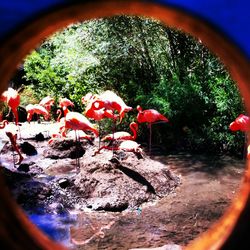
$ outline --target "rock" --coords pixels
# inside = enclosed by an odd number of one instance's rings
[[[49,207],[50,211],[56,214],[68,213],[68,212],[64,207],[62,203],[58,203],[56,202],[49,205]]]
[[[141,206],[143,203],[152,201],[158,199],[167,195],[175,189],[180,183],[180,178],[174,174],[172,175],[167,171],[167,167],[159,162],[152,160],[149,158],[138,159],[137,156],[132,153],[126,153],[126,157],[118,157],[121,159],[117,159],[117,155],[112,158],[112,152],[105,152],[92,157],[88,155],[89,151],[81,159],[81,166],[80,173],[75,175],[71,186],[67,189],[67,193],[73,193],[79,197],[78,201],[83,203],[90,208],[94,210],[115,211],[122,211],[126,209],[133,209]]]
[[[65,188],[69,186],[70,183],[68,179],[67,178],[63,178],[59,180],[58,183],[61,188]]]
[[[20,183],[20,182],[25,181],[29,181],[31,177],[31,175],[27,173],[18,172],[12,171],[4,167],[0,167],[0,174],[2,174],[3,175],[6,182],[10,188],[14,187]]]
[[[68,158],[75,159],[82,157],[85,153],[85,149],[82,149],[84,148],[80,146],[76,146],[72,148],[71,149],[68,156],[70,157]]]
[[[20,146],[23,153],[29,156],[32,156],[37,155],[37,151],[35,147],[31,144],[28,142],[24,142],[23,144],[22,142]]]
[[[30,171],[29,164],[23,163],[24,164],[20,164],[20,166],[16,169],[19,171],[25,172],[26,173]]]
[[[36,134],[35,139],[37,141],[44,141],[45,139],[44,135],[40,132],[41,133]]]
[[[54,159],[62,159],[69,158],[74,159],[82,157],[85,153],[85,150],[79,141],[77,144],[74,140],[56,140],[52,142],[51,147],[50,149],[43,151],[44,157]]]
[[[47,208],[47,198],[51,195],[52,191],[52,186],[38,181],[32,180],[28,180],[30,181],[19,183],[16,187],[12,189],[12,192],[18,204],[19,204],[27,211],[33,211],[46,210]]]
[[[93,210],[98,211],[102,211],[117,212],[121,212],[127,209],[129,205],[128,201],[124,200],[120,200],[119,198],[115,197],[109,197],[107,198],[102,198],[98,199],[98,198],[93,199],[92,205],[91,206]]]

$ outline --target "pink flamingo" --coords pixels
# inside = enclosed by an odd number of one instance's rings
[[[80,140],[84,139],[90,141],[90,143],[93,139],[93,137],[89,135],[88,135],[84,132],[81,130],[76,131],[78,132],[78,134],[79,140]],[[62,139],[66,138],[60,133],[56,133],[58,134],[52,134],[51,138],[48,142],[48,144],[51,144],[54,140],[58,139]],[[74,131],[71,131],[66,134],[63,134],[67,136],[65,137],[69,137],[72,138],[73,136],[72,132]]]
[[[68,112],[65,117],[65,121],[64,125],[61,129],[61,132],[62,136],[66,137],[66,133],[67,129],[70,129],[75,130],[75,134],[76,140],[77,142],[77,130],[90,131],[94,133],[97,138],[99,134],[99,133],[95,126],[83,115],[77,112]],[[76,164],[76,165],[80,166],[80,163],[78,158]]]
[[[250,130],[250,117],[242,114],[240,114],[234,121],[230,123],[229,128],[232,132],[239,131],[245,132],[245,141],[244,150],[244,154],[245,156],[247,141],[247,137],[246,132],[249,132]],[[248,145],[247,150],[247,158],[250,159],[250,148]]]
[[[158,111],[154,109],[150,109],[146,110],[143,111],[140,105],[138,105],[137,108],[138,111],[137,120],[140,123],[148,123],[149,125],[150,132],[149,141],[149,154],[151,154],[151,147],[152,129],[152,123],[159,121],[169,122],[168,118],[167,118],[163,115],[158,112]]]
[[[6,102],[8,106],[9,106],[13,113],[15,117],[15,124],[18,125],[18,121],[19,121],[18,117],[18,113],[17,109],[20,104],[20,96],[17,91],[10,87],[9,86],[8,90],[4,91],[0,97],[0,100]]]
[[[5,132],[9,139],[14,150],[18,153],[19,157],[19,158],[18,162],[14,163],[14,165],[20,165],[23,160],[24,159],[17,145],[17,128],[16,126],[12,124],[8,124],[8,121],[4,119],[2,127],[1,125],[0,128],[0,129],[4,129],[5,127]]]
[[[77,112],[68,112],[66,116],[65,117],[65,123],[62,129],[62,134],[65,135],[67,129],[72,129],[76,131],[76,130],[91,131],[95,134],[96,137],[98,137],[99,133],[95,126],[83,115]]]
[[[247,115],[240,114],[234,121],[230,123],[229,127],[231,131],[237,131],[239,130],[243,132],[247,132],[250,131],[250,117],[246,116]]]
[[[125,114],[125,112],[130,112],[128,111],[132,110],[132,107],[127,106],[121,98],[113,92],[109,90],[107,90],[101,94],[94,100],[93,104],[93,109],[100,109],[104,108],[107,110],[117,110],[119,114],[120,119],[119,123],[121,122]]]
[[[74,103],[67,98],[60,98],[59,101],[59,105],[62,109],[64,106],[68,107],[69,106],[74,107]]]
[[[90,93],[87,93],[86,95],[82,97],[82,103],[85,104],[87,103],[87,106],[84,113],[87,117],[96,120],[94,121],[99,121],[105,118],[117,119],[117,117],[113,112],[111,109],[100,108],[96,109],[95,99],[96,101],[98,97],[98,95]]]
[[[120,145],[115,147],[103,146],[94,153],[94,157],[98,152],[99,154],[102,149],[112,150],[113,151],[122,150],[126,152],[142,153],[142,149],[140,148],[140,144],[137,143],[137,142],[130,140],[124,140],[126,141],[122,141]]]
[[[82,98],[83,105],[87,100],[88,102],[88,103],[84,113],[86,116],[87,117],[93,119],[98,122],[99,132],[100,130],[100,123],[99,123],[102,119],[107,118],[113,119],[114,123],[117,118],[117,117],[112,110],[108,110],[103,107],[104,108],[99,109],[95,109],[94,106],[94,102],[96,99],[96,95],[91,95],[93,94],[89,93]],[[100,147],[100,136],[99,138],[99,149]]]
[[[61,115],[62,117],[62,113],[61,109],[58,109],[56,113],[58,116],[56,120],[58,122],[60,122],[61,118],[62,119]]]
[[[70,112],[66,106],[63,106],[62,110],[63,108],[63,111],[64,117],[60,117],[62,116],[62,112],[61,109],[58,109],[56,113],[57,113],[58,117],[57,118],[57,122],[62,123],[65,121],[65,116]]]
[[[29,123],[30,122],[32,118],[33,114],[43,115],[46,121],[47,120],[49,119],[49,112],[42,106],[38,104],[30,104],[26,106],[27,115],[27,119]]]
[[[69,111],[68,108],[69,106],[74,107],[74,103],[69,100],[70,99],[64,98],[60,98],[59,101],[59,107],[63,109],[64,115],[65,117],[66,115]]]
[[[49,113],[51,109],[51,107],[54,103],[54,99],[52,97],[48,96],[47,96],[41,100],[39,104],[40,105],[44,107]]]
[[[135,122],[130,123],[130,126],[129,126],[133,134],[132,135],[129,133],[124,131],[116,132],[113,134],[109,134],[102,138],[102,141],[106,141],[123,140],[135,140],[137,138],[138,124]]]
[[[112,110],[108,110],[104,108],[98,109],[98,110],[94,108],[94,102],[89,102],[89,103],[86,108],[84,113],[87,117],[96,120],[94,121],[99,121],[103,119],[103,118],[107,118],[116,119],[117,117],[113,112]]]
[[[65,125],[65,116],[70,112],[66,106],[63,106],[63,109],[64,117],[61,118],[62,114],[62,113],[61,109],[58,109],[56,113],[58,114],[56,126],[60,126],[58,128],[59,132],[54,134],[53,133],[49,142],[49,144],[56,138],[65,138],[66,136],[66,132],[62,134],[62,130],[64,129]],[[76,137],[76,133],[75,132],[75,136]],[[76,139],[77,142],[77,138],[74,139]]]

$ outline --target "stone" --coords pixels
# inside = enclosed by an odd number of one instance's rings
[[[20,164],[20,166],[16,169],[19,171],[25,172],[26,173],[30,171],[29,164],[23,163],[24,164]]]
[[[37,151],[35,147],[31,144],[28,142],[23,142],[25,143],[21,143],[20,146],[21,149],[23,153],[29,156],[32,156],[37,155]]]
[[[69,184],[70,184],[68,179],[67,178],[63,178],[59,180],[58,183],[61,188],[65,188],[69,186]]]

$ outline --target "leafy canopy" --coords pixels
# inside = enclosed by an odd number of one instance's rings
[[[243,145],[243,135],[239,133],[232,133],[228,130],[228,126],[243,110],[242,101],[237,88],[224,66],[201,42],[178,30],[173,30],[158,21],[136,16],[115,16],[110,18],[106,18],[74,24],[48,38],[41,46],[30,54],[25,60],[24,67],[26,79],[30,82],[38,99],[48,95],[53,96],[57,99],[61,96],[70,98],[76,105],[76,109],[82,113],[84,107],[81,102],[81,97],[88,92],[98,93],[103,90],[109,89],[113,90],[123,98],[127,104],[135,108],[139,103],[144,109],[155,108],[170,119],[172,125],[158,126],[155,132],[155,141],[162,142],[172,147],[219,152],[241,152]],[[137,111],[132,111],[125,122],[124,126],[135,117]],[[147,139],[146,127],[141,134],[141,139]]]

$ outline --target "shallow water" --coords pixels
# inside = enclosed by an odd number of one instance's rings
[[[77,215],[75,214],[66,213],[58,214],[37,214],[31,213],[33,214],[28,214],[29,219],[42,231],[53,240],[69,248],[72,248],[70,232],[70,227],[77,224]]]

